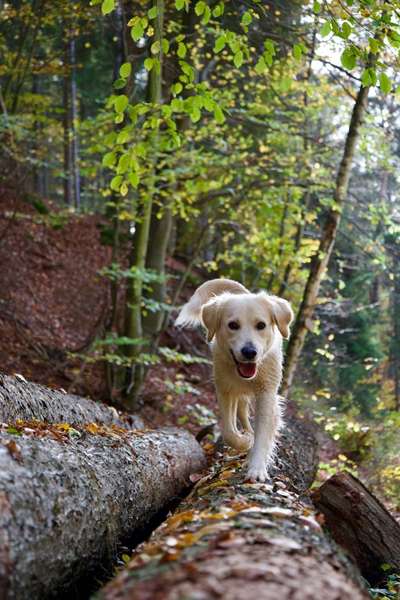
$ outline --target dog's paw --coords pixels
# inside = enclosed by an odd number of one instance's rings
[[[246,432],[244,433],[240,433],[224,432],[223,436],[226,443],[239,452],[246,452],[252,448],[254,441],[254,436],[251,434]]]
[[[259,464],[249,464],[246,475],[246,480],[253,482],[265,482],[268,478],[268,471],[265,463],[261,463]]]
[[[254,437],[251,433],[247,432],[240,434],[240,449],[242,452],[246,452],[252,448],[254,443]]]

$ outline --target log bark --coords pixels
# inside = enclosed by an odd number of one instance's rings
[[[43,386],[27,382],[22,378],[0,375],[0,422],[9,423],[14,423],[17,419],[26,420],[36,419],[50,423],[60,423],[64,422],[74,425],[94,422],[105,425],[115,425],[127,427],[140,428],[144,427],[142,419],[135,415],[123,415],[113,408],[79,396],[67,394],[61,391],[52,390]]]
[[[292,416],[287,421],[275,470],[270,483],[251,484],[242,480],[242,459],[237,456],[219,456],[205,477],[198,481],[192,493],[179,508],[153,535],[148,542],[138,547],[127,567],[98,594],[100,600],[180,600],[184,598],[207,600],[222,598],[237,600],[260,598],[264,600],[314,600],[321,597],[325,600],[364,599],[369,598],[356,568],[323,533],[305,493],[316,465],[317,455],[313,432],[302,422]]]
[[[382,565],[390,565],[392,571],[400,572],[400,526],[375,496],[356,478],[348,473],[340,473],[332,477],[321,486],[312,496],[317,509],[321,511],[325,518],[326,525],[336,542],[345,548],[355,559],[363,575],[370,583],[375,584],[385,578],[385,570],[382,570]]]
[[[201,470],[205,461],[203,451],[190,433],[174,428],[149,432],[131,431],[113,426],[83,427],[74,430],[27,423],[27,428],[20,424],[12,428],[1,427],[0,436],[0,600],[61,597],[65,592],[65,598],[82,597],[81,592],[95,578],[100,579],[110,572],[118,547],[144,526],[169,502],[177,497],[188,483],[190,474]],[[73,590],[74,584],[81,595],[76,596]],[[16,435],[17,426],[22,435]]]

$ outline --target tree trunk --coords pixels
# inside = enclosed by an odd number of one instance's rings
[[[5,600],[34,598],[87,597],[101,577],[109,576],[119,547],[143,532],[143,528],[180,494],[189,481],[189,476],[205,466],[203,451],[190,433],[174,428],[157,431],[133,431],[113,426],[90,424],[86,426],[49,425],[38,421],[21,421],[11,426],[2,424],[0,428],[0,598]],[[44,390],[38,390],[42,394],[30,396],[40,409]],[[13,399],[10,388],[8,399]],[[34,416],[43,416],[41,411]]]
[[[385,571],[381,569],[383,565],[390,565],[392,571],[400,572],[400,526],[380,502],[369,491],[359,480],[348,473],[340,473],[333,476],[314,492],[313,499],[317,509],[321,511],[325,518],[326,525],[336,542],[345,548],[355,559],[364,577],[371,583],[377,583],[385,579]]]
[[[173,222],[173,216],[170,207],[167,205],[163,207],[163,213],[161,218],[157,218],[157,214],[153,214],[151,225],[151,238],[152,242],[148,250],[146,264],[146,268],[153,270],[163,279],[158,282],[153,282],[152,289],[151,298],[160,303],[164,303],[166,299],[165,263]],[[161,308],[153,312],[150,311],[144,320],[144,328],[147,335],[156,336],[161,331],[164,320],[165,311]]]
[[[73,187],[73,196],[75,208],[80,209],[81,205],[80,188],[79,148],[78,125],[78,104],[77,93],[76,70],[76,43],[74,38],[71,38],[68,43],[69,62],[71,69],[70,86],[71,84],[70,97],[70,116],[71,138],[71,164]]]
[[[149,168],[150,172],[146,196],[143,201],[141,219],[136,222],[136,228],[133,242],[132,259],[129,264],[137,269],[137,276],[133,278],[129,284],[127,295],[127,305],[126,336],[132,339],[143,339],[142,301],[143,297],[143,280],[140,273],[145,269],[148,248],[153,199],[155,192],[155,174],[158,144],[158,133],[152,133],[152,163]],[[154,67],[150,72],[148,87],[148,98],[150,103],[156,107],[161,104],[162,94],[162,65],[163,57],[162,44],[164,20],[164,0],[153,0],[153,5],[157,10],[157,16],[154,22],[154,43],[159,42],[159,51],[156,57],[159,62],[159,69]],[[135,407],[138,394],[143,381],[144,371],[143,365],[137,362],[138,357],[143,350],[143,344],[132,344],[127,347],[127,356],[131,359],[133,364],[127,385],[125,405],[129,410]]]
[[[161,304],[166,302],[166,283],[165,279],[166,273],[165,268],[166,258],[174,222],[174,216],[171,209],[171,200],[160,198],[161,210],[161,219],[158,214],[160,211],[158,206],[153,206],[151,221],[151,238],[152,242],[148,250],[146,261],[146,268],[154,270],[161,276],[161,280],[152,284],[152,289],[151,298]],[[149,312],[144,321],[144,327],[146,334],[153,338],[154,345],[157,345],[159,335],[168,322],[168,314],[161,308],[153,312]],[[192,39],[195,29],[196,16],[193,5],[189,5],[187,12],[183,11],[182,15],[183,21],[183,30],[188,40]],[[171,73],[175,74],[180,71],[179,58],[175,57],[176,64],[169,64],[165,70],[167,74]],[[177,127],[182,134],[189,124],[189,120],[186,118],[181,120]],[[172,81],[171,80],[165,88],[170,94],[170,88]],[[169,190],[171,199],[174,194],[174,189]]]
[[[346,198],[352,163],[354,156],[361,123],[366,109],[369,88],[360,86],[353,109],[349,128],[342,157],[338,171],[333,199],[333,205],[329,210],[322,232],[318,250],[311,261],[310,272],[301,304],[287,349],[286,358],[286,365],[282,390],[283,395],[287,395],[290,390],[307,333],[310,326],[318,296],[320,285],[329,261],[334,246],[341,215]]]
[[[66,40],[64,48],[64,65],[63,88],[63,142],[64,146],[63,150],[64,154],[63,171],[64,171],[63,175],[64,179],[63,183],[64,195],[64,203],[69,206],[73,206],[73,191],[72,168],[71,126],[70,119],[70,92],[71,88],[70,79],[70,67],[68,47],[68,41]]]
[[[155,533],[149,541],[137,548],[128,567],[99,593],[100,600],[174,600],[186,598],[245,600],[260,598],[264,600],[314,600],[321,598],[325,600],[359,600],[369,598],[356,569],[335,547],[323,533],[304,494],[312,479],[317,461],[315,437],[304,422],[291,416],[288,420],[282,437],[278,464],[270,484],[252,484],[244,482],[242,473],[243,463],[237,455],[219,458],[205,477],[198,481],[194,490],[179,508]]]

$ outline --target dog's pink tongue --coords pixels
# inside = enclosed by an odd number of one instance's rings
[[[247,378],[253,377],[256,371],[256,364],[254,363],[246,363],[240,362],[242,363],[238,363],[238,369],[241,376]]]

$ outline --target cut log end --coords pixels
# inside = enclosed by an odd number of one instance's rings
[[[314,492],[313,500],[317,508],[325,517],[326,526],[337,543],[341,545],[355,560],[364,577],[372,584],[376,584],[386,577],[388,568],[394,571],[400,571],[400,526],[383,505],[357,478],[348,473],[343,472],[333,476]]]

